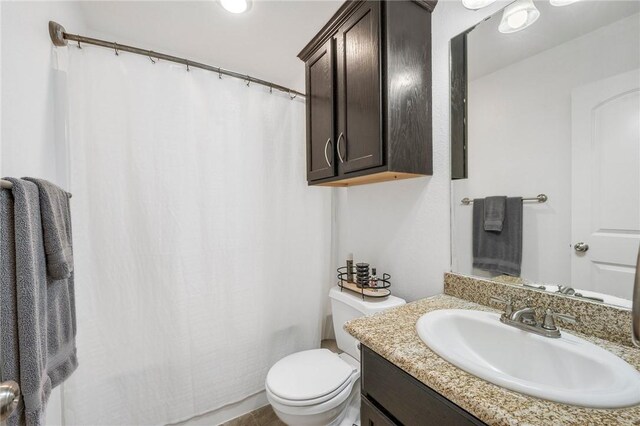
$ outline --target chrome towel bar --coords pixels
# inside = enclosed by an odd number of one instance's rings
[[[0,179],[0,189],[9,189],[9,190],[13,188],[13,183],[9,181],[2,179]],[[71,196],[73,195],[69,194],[69,198],[73,197]]]
[[[526,198],[522,198],[522,201],[535,201],[539,203],[544,203],[548,201],[548,198],[546,194],[540,194],[535,197]],[[473,203],[473,199],[471,199],[466,197],[461,200],[462,205],[469,205]]]

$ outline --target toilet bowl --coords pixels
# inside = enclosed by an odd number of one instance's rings
[[[290,425],[310,426],[315,425],[337,425],[341,421],[341,417],[346,411],[347,406],[359,392],[359,380],[360,374],[359,363],[348,355],[344,354],[336,354],[326,349],[316,349],[292,354],[280,360],[272,367],[267,376],[266,385],[267,397],[278,417],[284,422]]]
[[[337,354],[325,349],[315,349],[294,353],[283,358],[274,364],[267,375],[265,387],[267,398],[277,416],[286,424],[298,426],[324,426],[351,425],[357,422],[359,415],[360,393],[360,369],[358,341],[341,328],[346,321],[405,304],[405,300],[392,296],[363,300],[361,296],[335,287],[330,290],[334,329],[338,348],[345,352]]]

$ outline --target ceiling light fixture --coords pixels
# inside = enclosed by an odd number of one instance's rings
[[[550,0],[550,4],[554,6],[566,6],[574,3],[580,0]]]
[[[534,4],[532,0],[518,0],[511,4],[504,9],[502,19],[499,25],[499,31],[502,33],[512,33],[523,30],[534,23],[539,18],[540,13]]]
[[[224,9],[232,13],[237,14],[242,13],[248,10],[250,5],[249,0],[220,0],[220,3]]]
[[[475,10],[483,8],[495,2],[497,0],[462,0],[462,5],[468,9]]]

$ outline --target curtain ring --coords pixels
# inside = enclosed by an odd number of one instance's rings
[[[289,90],[289,96],[291,100],[295,99],[297,97],[297,93],[294,93],[293,96],[291,90]]]
[[[148,56],[152,64],[154,64],[157,62],[152,58],[151,54],[154,53],[151,50],[148,52]]]
[[[78,49],[82,49],[82,47],[80,41],[81,40],[77,40],[77,47]]]
[[[274,93],[273,92],[273,87],[270,83],[269,90],[270,94]]]
[[[251,79],[250,81],[250,76],[248,75],[245,77],[247,78],[246,82],[246,86],[249,87],[250,87]]]
[[[117,56],[119,56],[119,52],[117,47],[117,43],[115,41],[113,44],[116,57]]]
[[[218,75],[219,79],[222,79],[221,69],[222,68],[218,67]]]
[[[190,72],[189,63],[189,62],[190,61],[186,60],[185,59],[186,67],[187,72]]]

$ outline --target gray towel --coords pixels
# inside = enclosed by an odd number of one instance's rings
[[[18,327],[17,300],[15,244],[13,197],[9,190],[0,190],[0,313],[0,381],[13,380],[20,384],[20,377]],[[7,419],[7,426],[13,426],[24,422],[24,405],[21,401],[11,417]]]
[[[44,412],[51,389],[68,377],[77,367],[75,341],[76,329],[73,272],[69,278],[56,280],[47,275],[42,221],[38,189],[34,183],[18,179],[8,178],[13,184],[13,203],[9,202],[11,197],[2,195],[3,230],[0,234],[2,238],[2,295],[14,296],[13,307],[6,311],[3,297],[1,314],[3,327],[2,340],[2,380],[13,379],[20,384],[22,396],[21,409],[9,419],[9,424],[41,425],[44,420]],[[17,323],[17,334],[4,335],[4,323],[9,324]],[[5,212],[13,208],[13,235],[10,235],[11,215]]]
[[[484,231],[484,213],[485,199],[475,199],[473,205],[473,266],[480,269],[520,277],[522,256],[522,197],[510,197],[506,199],[505,214],[502,230],[498,232]]]
[[[506,196],[493,196],[484,198],[484,231],[496,231],[498,232],[502,231],[505,214]]]
[[[68,193],[55,185],[43,179],[25,177],[24,179],[34,183],[38,186],[41,216],[43,223],[43,231],[47,270],[49,276],[54,279],[70,278],[73,268],[73,260],[72,247],[71,224]]]

